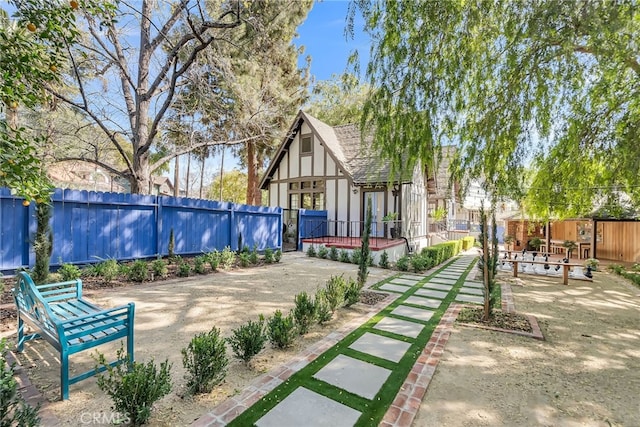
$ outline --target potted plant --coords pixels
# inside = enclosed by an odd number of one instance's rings
[[[382,220],[385,225],[386,228],[390,222],[391,223],[392,223],[390,227],[389,226],[389,231],[392,238],[396,238],[400,235],[399,228],[399,224],[396,223],[398,215],[397,212],[388,212],[382,219]]]
[[[566,240],[563,244],[563,245],[566,249],[567,255],[567,259],[570,259],[571,254],[573,250],[577,247],[577,245],[574,241],[568,240]]]
[[[503,241],[507,248],[507,250],[513,250],[513,243],[516,241],[515,236],[511,235],[504,235],[503,237]]]
[[[590,267],[592,271],[597,271],[598,266],[600,261],[594,258],[590,258],[586,260],[584,264],[585,268],[588,267]]]
[[[540,246],[542,246],[542,240],[538,237],[533,237],[533,238],[529,240],[528,245],[532,248],[534,257],[537,256]]]

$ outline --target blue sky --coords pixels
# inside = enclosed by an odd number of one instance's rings
[[[369,38],[361,32],[362,26],[362,18],[356,17],[354,28],[355,35],[353,40],[348,40],[344,33],[349,2],[345,0],[326,0],[315,2],[305,21],[298,29],[299,38],[295,40],[295,44],[305,46],[305,52],[299,60],[299,65],[304,65],[304,58],[308,55],[312,56],[311,67],[311,73],[316,81],[329,79],[332,74],[341,74],[346,70],[348,57],[354,49],[358,49],[361,61],[368,59],[369,47]],[[365,68],[367,63],[363,63],[361,68]]]

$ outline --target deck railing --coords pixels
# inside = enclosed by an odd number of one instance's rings
[[[360,243],[364,228],[364,221],[322,220],[324,221],[314,221],[314,224],[306,224],[305,228],[309,231],[301,238],[310,238],[319,243],[341,243],[351,245],[356,245]],[[385,222],[379,221],[371,223],[370,241],[373,246],[380,240],[399,239],[403,238],[403,221],[399,220]]]

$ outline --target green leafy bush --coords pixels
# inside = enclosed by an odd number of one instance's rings
[[[263,349],[267,338],[264,325],[264,318],[261,314],[257,322],[250,320],[247,323],[232,331],[232,336],[227,339],[236,357],[242,360],[246,363]]]
[[[413,267],[413,271],[417,273],[423,272],[431,267],[431,261],[426,255],[416,254],[411,260],[411,266]]]
[[[330,276],[330,278],[327,282],[324,291],[324,296],[329,306],[331,313],[335,312],[335,311],[344,301],[344,295],[346,284],[344,277],[342,275],[338,276]]]
[[[326,296],[326,289],[320,289],[316,292],[315,299],[315,318],[319,324],[323,324],[330,320],[331,320],[333,314],[327,301]]]
[[[220,335],[220,331],[214,326],[209,332],[197,334],[192,339],[187,347],[182,349],[183,365],[187,372],[185,376],[188,388],[191,393],[208,393],[225,378],[227,367],[229,362],[226,352],[225,340]]]
[[[315,315],[315,304],[313,300],[307,293],[303,291],[295,296],[295,306],[293,312],[293,314],[299,334],[303,335],[307,333],[311,324],[313,323]]]
[[[356,303],[360,300],[361,290],[362,292],[362,286],[352,279],[350,277],[347,283],[346,281],[344,298],[346,307],[349,307]]]
[[[359,265],[362,257],[362,252],[361,248],[355,248],[352,250],[351,259],[351,263],[358,265]]]
[[[180,259],[178,263],[177,264],[177,271],[176,273],[178,277],[186,277],[190,276],[191,272],[192,269],[190,264],[186,261],[184,259]]]
[[[239,264],[240,262],[241,267],[245,268],[249,266],[250,264],[250,254],[248,253],[242,252],[238,254]]]
[[[235,255],[229,246],[226,246],[220,254],[220,265],[222,269],[226,270],[232,267],[236,259]]]
[[[257,248],[257,244],[256,246],[255,244],[250,254],[249,255],[249,260],[252,265],[254,265],[258,264],[259,260],[259,256]]]
[[[97,266],[98,270],[98,275],[104,279],[104,282],[109,283],[118,277],[119,273],[119,266],[117,260],[112,258],[101,262]]]
[[[272,249],[270,248],[266,248],[264,252],[264,259],[265,263],[269,264],[274,263],[274,253]]]
[[[109,365],[103,354],[98,353],[97,361],[99,367],[106,367],[106,373],[97,377],[97,386],[110,396],[113,401],[115,411],[128,416],[131,425],[138,426],[145,424],[150,417],[152,408],[155,402],[170,392],[172,388],[170,373],[171,365],[167,360],[161,363],[159,370],[153,359],[146,363],[141,363],[128,361],[113,367]],[[119,359],[126,359],[124,350],[120,348],[117,353]]]
[[[207,262],[207,260],[205,256],[201,255],[200,256],[196,256],[194,259],[194,268],[193,266],[194,271],[198,274],[205,274],[205,266]]]
[[[322,259],[326,259],[328,256],[328,249],[324,246],[320,246],[319,250],[318,248],[317,256]]]
[[[424,248],[421,252],[422,255],[425,255],[433,261],[434,265],[438,265],[447,260],[458,254],[462,248],[462,240],[456,240],[442,243]]]
[[[217,271],[218,267],[220,264],[221,257],[220,253],[216,250],[213,251],[209,252],[205,255],[205,256],[212,270],[213,271]]]
[[[284,316],[280,310],[276,310],[273,316],[268,320],[267,329],[267,335],[272,346],[282,349],[290,347],[295,339],[296,333],[294,320],[291,314]]]
[[[308,248],[306,254],[309,257],[316,257],[317,254],[315,248],[313,244],[311,244]]]
[[[5,427],[11,427],[15,426],[26,427],[36,426],[40,424],[38,413],[40,406],[34,408],[27,404],[23,398],[18,392],[18,384],[14,377],[14,368],[7,363],[6,356],[6,339],[2,338],[0,342],[0,426]]]
[[[147,262],[143,260],[136,260],[130,267],[129,271],[127,276],[130,281],[138,282],[142,282],[148,278],[149,271]]]
[[[77,266],[67,263],[63,263],[57,271],[58,274],[60,274],[63,281],[70,281],[75,280],[81,277],[81,270]]]
[[[472,236],[468,236],[461,239],[462,240],[461,245],[461,249],[464,251],[468,250],[474,247],[475,242],[475,238]]]
[[[340,249],[340,254],[339,256],[340,262],[347,263],[351,263],[351,257],[349,253],[346,249],[342,249],[341,251]]]
[[[339,257],[339,253],[336,247],[334,246],[333,246],[329,248],[328,257],[330,259],[333,261],[338,261]]]
[[[282,257],[282,251],[281,249],[277,249],[274,254],[274,259],[276,263],[280,262],[280,261]]]
[[[163,259],[159,258],[158,258],[151,263],[151,269],[154,277],[162,278],[166,278],[168,275],[168,268],[167,264]]]
[[[386,269],[390,268],[389,257],[389,256],[385,249],[380,256],[379,261],[379,267]]]
[[[396,268],[401,271],[408,271],[409,269],[410,261],[409,256],[405,255],[401,257],[396,261]]]

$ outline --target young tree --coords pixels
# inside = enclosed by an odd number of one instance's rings
[[[346,74],[340,75],[333,74],[329,80],[320,81],[315,84],[313,88],[311,97],[308,102],[306,109],[311,115],[332,126],[354,123],[359,123],[361,118],[362,109],[369,93],[369,89],[368,85],[360,84],[356,76],[352,74]]]
[[[244,204],[246,200],[247,177],[246,173],[236,170],[232,170],[222,175],[218,175],[213,181],[209,188],[208,195],[208,199]]]
[[[364,229],[363,230],[361,248],[361,257],[359,263],[359,269],[357,278],[357,282],[360,288],[362,288],[366,282],[369,272],[369,265],[371,258],[371,252],[369,244],[369,240],[371,231],[372,219],[372,205],[371,200],[368,202],[365,217]]]
[[[621,190],[629,195],[635,206],[640,205],[640,191],[637,175],[640,146],[637,141],[640,118],[640,70],[636,42],[640,32],[639,5],[634,2],[559,1],[549,2],[517,2],[501,0],[491,2],[429,1],[412,0],[400,2],[358,0],[352,5],[351,18],[360,10],[365,20],[365,29],[374,39],[366,75],[374,91],[364,107],[362,125],[376,130],[375,145],[391,160],[396,171],[420,161],[428,166],[443,144],[460,143],[459,156],[454,166],[459,176],[483,177],[494,194],[518,193],[522,178],[521,167],[538,151],[543,176],[529,190],[536,195],[531,204],[542,215],[579,212],[599,197]],[[553,211],[548,210],[551,199]]]

